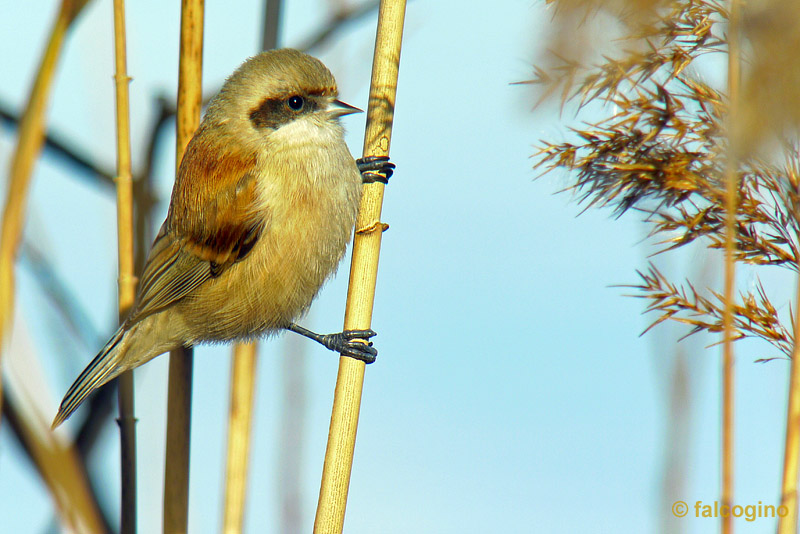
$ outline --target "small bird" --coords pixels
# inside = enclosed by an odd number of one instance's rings
[[[361,194],[362,177],[389,177],[394,166],[385,157],[354,161],[344,141],[340,117],[362,111],[338,100],[337,85],[331,73],[319,60],[291,48],[264,52],[245,61],[226,81],[218,94],[211,100],[201,124],[187,146],[178,171],[167,216],[148,255],[134,305],[127,319],[67,391],[52,425],[54,429],[69,417],[89,394],[123,372],[143,364],[166,351],[199,343],[251,339],[287,328],[319,342],[330,349],[370,363],[378,353],[367,340],[376,334],[371,330],[357,330],[319,336],[293,322],[307,310],[322,285],[336,269],[351,238]]]

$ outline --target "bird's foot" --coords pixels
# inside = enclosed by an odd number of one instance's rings
[[[388,156],[369,156],[355,160],[357,166],[362,175],[363,183],[370,183],[379,182],[387,184],[389,179],[392,175],[396,166],[395,164],[390,162]]]
[[[376,360],[377,354],[377,349],[373,347],[373,343],[368,339],[378,334],[369,328],[368,330],[350,330],[332,334],[323,335],[321,343],[329,349],[344,355],[363,361],[367,364],[372,363]],[[359,341],[363,339],[366,343]]]
[[[376,336],[376,332],[370,329],[364,330],[349,330],[337,333],[324,335],[317,334],[293,323],[289,325],[288,329],[315,341],[321,344],[330,350],[355,359],[362,361],[366,364],[372,363],[376,360],[377,354],[377,349],[373,347],[373,343],[369,341],[370,338]]]

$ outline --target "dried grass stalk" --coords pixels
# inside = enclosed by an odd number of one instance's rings
[[[785,438],[785,446],[781,493],[781,505],[785,506],[788,512],[785,516],[781,516],[778,521],[778,534],[793,534],[797,532],[798,512],[798,480],[800,457],[800,345],[797,334],[800,330],[800,278],[797,283],[797,291],[795,300],[794,333],[794,343],[791,353],[791,370],[790,375]],[[800,172],[800,166],[795,166],[793,175],[796,194],[800,194],[796,186]],[[800,220],[800,204],[794,203],[794,218]]]
[[[784,516],[779,516],[777,534],[793,534],[797,533],[798,507],[798,464],[800,460],[800,344],[796,343],[792,355],[789,390],[785,442],[785,447],[781,495],[781,505],[786,507],[788,513]],[[795,332],[800,331],[800,314],[796,311],[794,324]],[[796,304],[795,311],[800,309],[800,279],[797,286]]]
[[[88,0],[62,0],[59,12],[53,27],[24,112],[18,128],[17,145],[13,153],[9,176],[9,187],[7,192],[0,231],[0,355],[7,344],[6,334],[10,329],[14,308],[14,293],[15,289],[14,268],[23,230],[25,211],[30,181],[35,161],[42,147],[45,136],[45,112],[58,60],[68,29]]]
[[[721,463],[722,479],[721,498],[723,506],[733,506],[734,484],[734,401],[734,358],[733,343],[735,339],[734,323],[735,289],[735,254],[737,238],[736,233],[737,227],[736,220],[739,185],[739,138],[737,127],[740,99],[740,4],[739,0],[732,0],[728,28],[728,75],[727,86],[729,101],[727,121],[728,148],[725,177],[725,225],[724,288],[722,387],[722,440]],[[733,530],[733,517],[729,514],[722,517],[722,534],[731,534]]]
[[[193,352],[190,347],[170,352],[168,398],[167,433],[164,499],[164,534],[185,534],[188,530],[189,453],[190,447]],[[179,75],[178,93],[176,171],[182,158],[185,148],[199,124],[202,106],[202,71],[204,8],[204,0],[182,0]]]
[[[247,478],[252,421],[257,357],[257,345],[253,343],[237,343],[235,347],[232,363],[232,374],[225,487],[223,530],[224,534],[240,534],[242,530],[246,498]]]
[[[630,210],[642,212],[651,226],[651,236],[660,238],[662,252],[700,241],[711,249],[725,250],[727,235],[735,235],[734,260],[757,265],[781,266],[797,272],[800,264],[799,223],[795,210],[799,195],[797,138],[784,138],[768,159],[740,149],[758,141],[741,128],[730,133],[737,157],[738,184],[734,232],[726,232],[726,207],[729,135],[726,124],[730,102],[723,93],[691,75],[697,59],[708,54],[728,53],[726,39],[721,33],[729,14],[722,4],[704,0],[666,1],[652,25],[627,34],[620,42],[633,44],[625,54],[607,57],[596,68],[565,61],[548,70],[537,68],[533,82],[543,87],[545,95],[554,94],[582,106],[599,99],[615,112],[608,118],[573,129],[575,141],[541,143],[536,166],[548,171],[558,168],[574,171],[576,179],[570,187],[587,206],[612,206],[620,215]],[[695,288],[667,282],[651,268],[650,274],[642,275],[640,295],[651,300],[649,309],[661,312],[654,325],[669,318],[691,324],[696,331],[723,332],[724,295],[703,296]],[[755,290],[741,294],[741,304],[734,303],[735,339],[751,335],[768,341],[788,357],[794,344],[792,329],[786,327],[758,283]]]
[[[354,450],[365,368],[364,362],[341,356],[314,529],[315,534],[341,533],[343,526]],[[382,0],[380,5],[363,156],[388,156],[390,144],[405,10],[405,0]],[[370,328],[382,231],[385,227],[380,219],[385,185],[379,182],[365,185],[357,219],[344,324],[344,330]]]
[[[44,142],[45,112],[59,56],[68,30],[87,2],[86,0],[63,0],[38,70],[26,107],[19,124],[17,145],[13,155],[9,176],[9,183],[0,236],[0,350],[7,345],[6,334],[10,330],[14,309],[14,266],[22,236],[27,197],[34,164]],[[3,411],[7,414],[18,436],[25,446],[51,493],[63,522],[77,532],[99,533],[103,531],[103,522],[87,481],[85,471],[73,446],[63,446],[49,430],[42,417],[12,403],[4,390],[2,398],[8,402]],[[34,405],[22,395],[22,403],[29,407]]]
[[[167,434],[165,461],[165,469],[163,533],[168,534],[186,534],[188,530],[188,515],[191,409],[193,356],[192,349],[184,348],[170,352],[168,390]]]
[[[548,171],[558,168],[574,171],[577,180],[570,187],[587,206],[613,206],[619,215],[631,209],[642,212],[663,247],[662,252],[696,242],[725,252],[725,285],[722,293],[670,282],[651,265],[636,287],[658,316],[652,326],[668,319],[691,325],[690,334],[702,331],[723,335],[723,502],[729,504],[733,497],[733,341],[745,337],[761,338],[788,357],[797,352],[796,333],[800,325],[787,327],[777,310],[788,307],[773,305],[760,283],[737,297],[734,293],[735,262],[786,267],[800,273],[800,172],[800,118],[795,78],[800,69],[800,55],[784,53],[800,40],[800,4],[787,0],[749,2],[708,0],[632,1],[621,9],[619,3],[561,0],[556,4],[569,13],[573,4],[588,5],[615,21],[616,49],[602,56],[597,65],[587,66],[583,58],[558,48],[549,68],[536,68],[533,82],[544,88],[543,96],[560,95],[562,106],[575,101],[580,108],[594,101],[615,110],[605,119],[573,129],[575,142],[542,142],[537,165]],[[800,442],[800,393],[791,392],[788,420],[784,498],[794,501],[790,529],[796,528],[797,453]],[[697,73],[704,65],[696,59],[713,54],[728,54],[729,85],[723,90],[704,82]],[[731,532],[730,518],[723,520],[722,532]],[[575,28],[560,28],[560,34],[573,36]],[[593,43],[592,50],[613,48]],[[584,20],[594,20],[583,11]]]
[[[125,14],[124,0],[114,0],[116,118],[117,126],[117,218],[118,238],[119,310],[120,321],[124,321],[135,299],[136,279],[134,275],[133,194],[131,163],[129,88],[130,79],[127,74]],[[121,456],[121,534],[136,534],[136,441],[134,407],[134,390],[133,371],[127,371],[119,377],[118,397]]]

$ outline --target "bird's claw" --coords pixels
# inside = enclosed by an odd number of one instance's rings
[[[392,175],[396,166],[395,164],[390,162],[388,156],[368,156],[357,160],[356,161],[357,166],[362,175],[363,183],[370,183],[379,182],[387,184],[389,179]]]
[[[322,336],[321,343],[327,348],[346,356],[362,361],[366,364],[373,363],[376,359],[378,350],[373,347],[373,343],[367,340],[377,334],[374,330],[368,329],[366,330],[349,330],[342,332]],[[365,343],[359,340],[367,341]]]

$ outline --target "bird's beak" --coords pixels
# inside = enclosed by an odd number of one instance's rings
[[[328,106],[327,110],[332,116],[336,118],[355,113],[359,113],[363,112],[363,110],[345,103],[339,100],[332,100]]]

